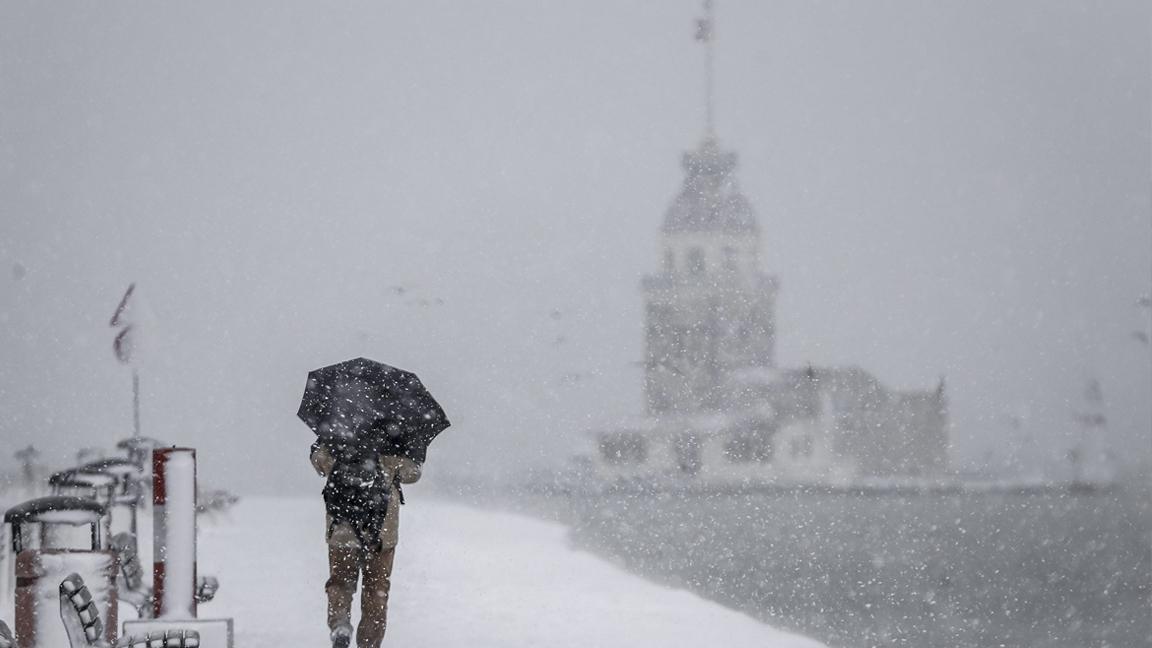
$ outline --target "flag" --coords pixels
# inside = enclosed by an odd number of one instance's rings
[[[705,16],[696,20],[696,25],[695,40],[707,43],[711,41],[713,34],[712,5],[712,0],[704,0],[703,7],[705,11]]]
[[[119,303],[114,314],[109,323],[111,327],[118,327],[126,325],[129,312],[129,303],[135,289],[135,283],[131,283]]]
[[[711,41],[712,35],[712,20],[709,18],[702,18],[696,20],[696,27],[695,40],[707,43]]]
[[[135,289],[134,282],[127,289],[119,303],[114,314],[109,322],[110,326],[120,330],[113,341],[113,349],[116,357],[121,363],[130,364],[133,358],[135,347],[134,325],[132,319],[131,299]]]
[[[120,362],[126,364],[130,364],[132,360],[134,349],[134,336],[132,335],[133,327],[127,326],[121,330],[119,334],[115,337],[113,345],[115,355]]]

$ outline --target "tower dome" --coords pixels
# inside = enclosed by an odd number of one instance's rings
[[[739,190],[734,175],[737,164],[737,153],[722,150],[713,136],[707,136],[696,151],[686,152],[681,160],[686,175],[681,190],[665,214],[664,229],[665,233],[696,232],[739,233],[755,233],[758,227],[755,213],[749,201]]]

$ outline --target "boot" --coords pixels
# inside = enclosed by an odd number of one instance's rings
[[[351,642],[353,630],[349,622],[343,622],[331,630],[330,638],[332,643],[332,648],[349,648]]]

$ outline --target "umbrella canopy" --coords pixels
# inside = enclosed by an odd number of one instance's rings
[[[323,440],[335,443],[369,444],[380,451],[406,455],[418,462],[423,463],[429,443],[450,424],[443,410],[414,373],[361,357],[311,371],[297,416]]]

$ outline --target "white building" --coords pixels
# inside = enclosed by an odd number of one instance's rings
[[[663,268],[643,280],[646,320],[645,375],[646,417],[596,432],[595,465],[603,480],[665,486],[745,487],[772,484],[812,484],[843,485],[868,477],[930,477],[940,475],[947,466],[947,404],[943,383],[931,390],[904,392],[890,391],[871,375],[859,368],[819,368],[779,369],[775,362],[775,315],[776,279],[760,271],[760,227],[750,202],[740,192],[735,181],[736,154],[722,150],[714,137],[707,136],[696,150],[684,155],[684,185],[666,214],[661,239]]]
[[[645,374],[646,416],[595,433],[594,467],[604,481],[674,486],[736,487],[788,483],[843,484],[870,477],[933,477],[947,468],[947,405],[943,381],[933,390],[893,392],[860,368],[806,368],[783,370],[775,366],[777,280],[761,270],[761,229],[750,201],[741,193],[736,181],[737,154],[722,149],[712,128],[712,44],[714,33],[710,2],[705,4],[707,15],[697,23],[696,38],[707,46],[706,135],[697,148],[683,155],[684,184],[666,213],[660,243],[661,269],[643,280],[646,319]]]

